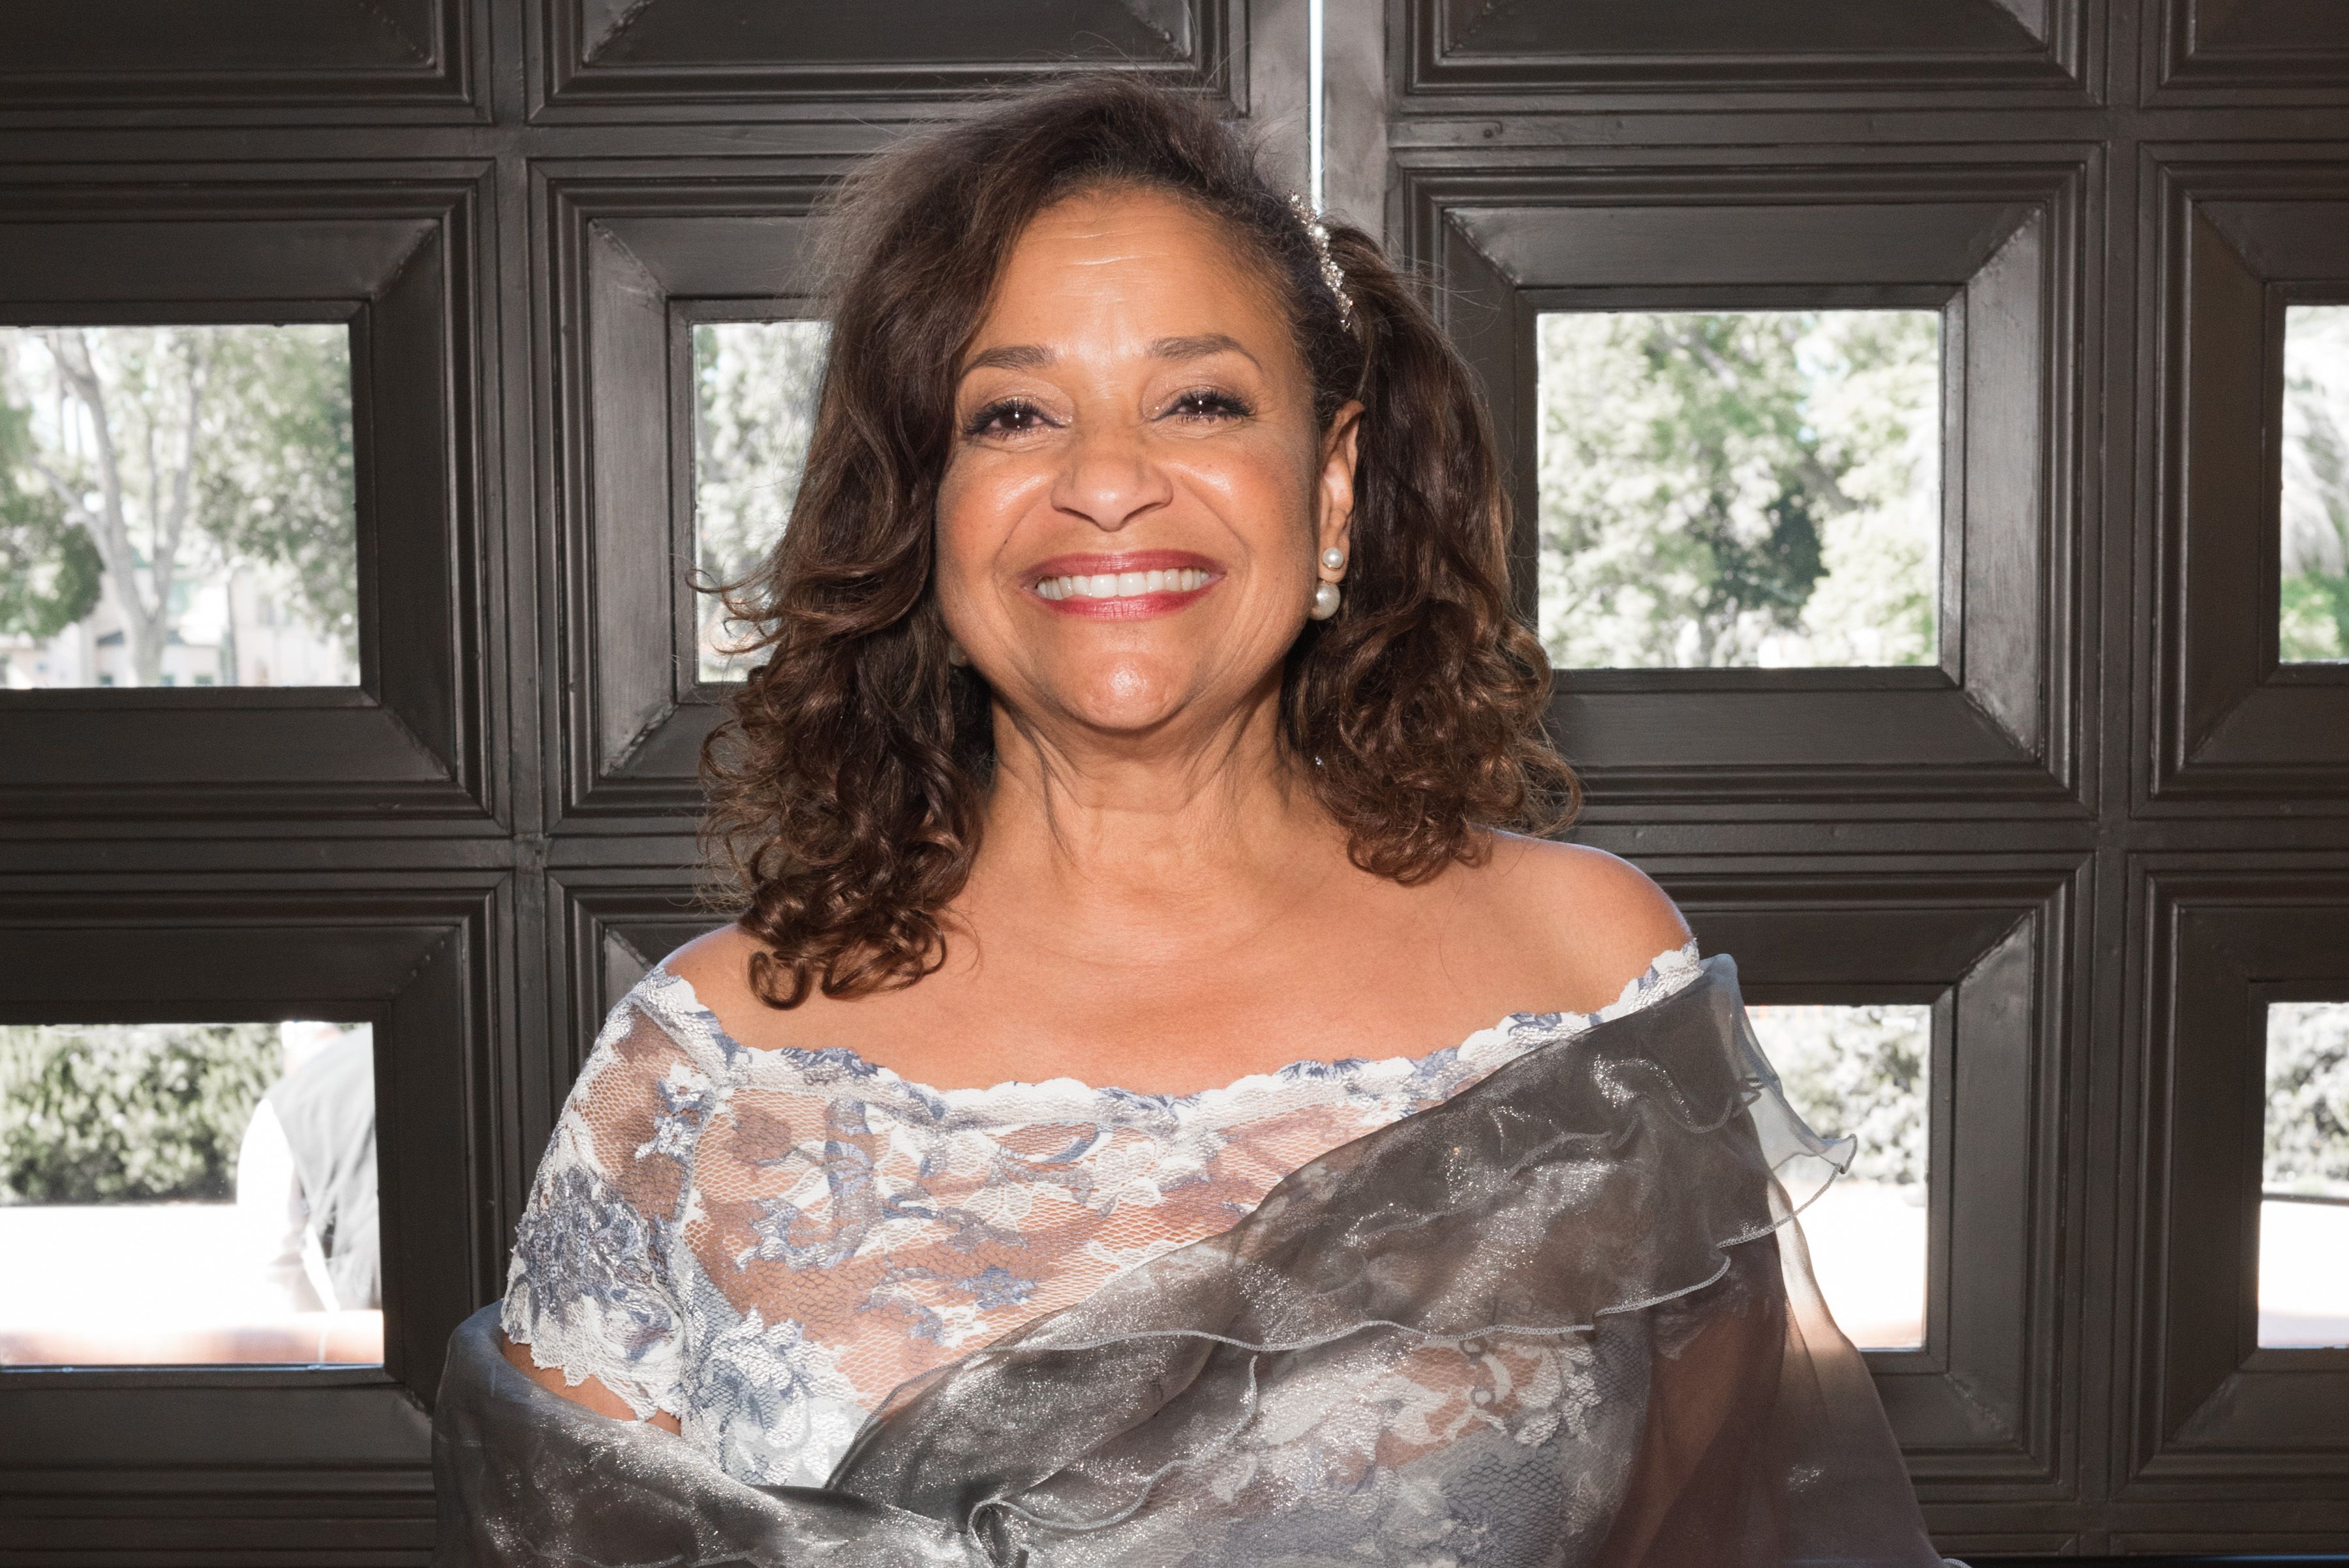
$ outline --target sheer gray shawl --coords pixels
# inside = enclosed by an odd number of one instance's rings
[[[1667,1000],[1532,1050],[1444,1103],[1336,1149],[1294,1172],[1231,1230],[1120,1274],[1092,1297],[896,1390],[821,1489],[751,1488],[668,1432],[601,1417],[543,1390],[503,1360],[492,1308],[456,1334],[433,1427],[441,1568],[695,1565],[1006,1568],[1249,1563],[1297,1568],[1865,1563],[1939,1565],[1866,1367],[1820,1305],[1794,1213],[1835,1176],[1841,1161],[1787,1107],[1744,1016],[1733,962],[1715,956],[1697,981]]]

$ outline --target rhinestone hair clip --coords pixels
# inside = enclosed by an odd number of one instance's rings
[[[1304,198],[1292,193],[1289,198],[1290,205],[1306,231],[1315,252],[1320,274],[1338,306],[1342,325],[1350,329],[1352,323],[1352,309],[1345,286],[1345,275],[1331,253],[1327,226]]]

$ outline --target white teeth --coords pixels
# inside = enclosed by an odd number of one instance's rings
[[[1190,592],[1204,587],[1209,579],[1208,572],[1195,567],[1165,570],[1131,571],[1114,574],[1072,575],[1044,578],[1036,584],[1035,591],[1041,597],[1054,601],[1075,597],[1110,599],[1167,592]]]

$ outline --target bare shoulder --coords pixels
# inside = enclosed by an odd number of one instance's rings
[[[1625,985],[1640,976],[1658,955],[1686,944],[1691,932],[1674,903],[1650,877],[1628,862],[1600,849],[1496,832],[1480,880],[1507,922],[1582,994],[1602,1002],[1613,1000]]]
[[[661,967],[688,982],[703,1007],[725,1019],[742,1016],[746,1008],[763,1011],[750,985],[750,961],[758,945],[755,938],[739,925],[731,922],[685,942],[667,956]]]
[[[766,950],[759,938],[738,923],[730,923],[682,943],[663,961],[665,970],[688,982],[699,1004],[715,1016],[735,1042],[757,1049],[811,1044],[838,1024],[840,1012],[857,1004],[829,998],[819,992],[788,1011],[771,1005],[752,988],[751,960]]]

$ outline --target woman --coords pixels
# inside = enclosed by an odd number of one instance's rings
[[[1753,1052],[1725,960],[1702,966],[1670,900],[1620,860],[1539,839],[1571,805],[1571,777],[1541,736],[1547,666],[1507,606],[1495,457],[1471,379],[1367,235],[1309,223],[1199,108],[1133,82],[1095,78],[1004,106],[883,159],[850,194],[829,370],[791,528],[747,606],[766,654],[710,752],[714,845],[740,877],[741,918],[670,955],[614,1012],[569,1101],[521,1227],[507,1300],[460,1332],[439,1417],[446,1562],[1652,1563],[1934,1559],[1864,1371],[1817,1305],[1789,1217],[1832,1170]]]

